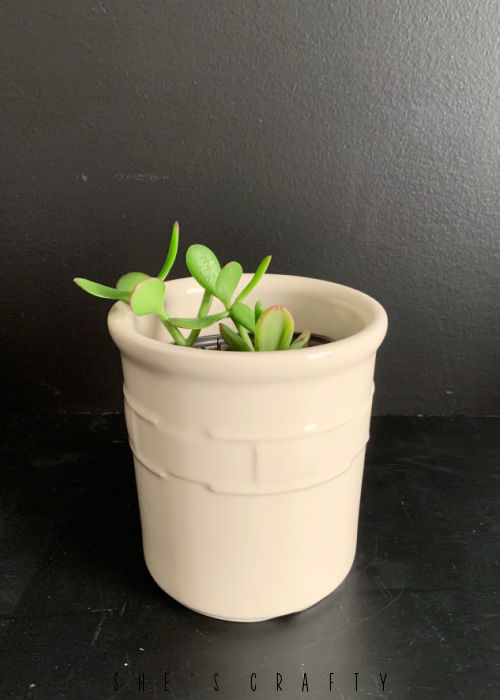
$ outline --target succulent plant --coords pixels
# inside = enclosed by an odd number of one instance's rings
[[[143,272],[129,272],[118,279],[115,287],[110,287],[82,278],[74,278],[74,282],[88,293],[98,297],[122,301],[129,304],[133,312],[139,316],[153,314],[158,317],[172,337],[175,344],[190,347],[196,342],[201,330],[227,318],[233,321],[236,331],[223,323],[219,323],[221,336],[231,351],[270,351],[302,348],[308,344],[310,331],[303,332],[294,340],[294,321],[290,312],[283,306],[272,306],[266,309],[258,300],[253,309],[243,301],[253,290],[266,272],[271,260],[271,255],[265,257],[248,283],[233,301],[234,295],[243,273],[242,266],[233,260],[222,267],[216,256],[208,247],[198,244],[191,245],[186,252],[186,264],[192,276],[204,290],[197,316],[193,318],[170,317],[165,308],[165,280],[173,266],[178,252],[179,226],[175,221],[166,258],[158,275],[154,278]],[[221,301],[226,310],[215,314],[208,314],[214,297]],[[186,329],[190,331],[186,337],[180,329]]]

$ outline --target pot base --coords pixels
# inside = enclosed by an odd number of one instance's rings
[[[258,623],[293,615],[310,609],[323,602],[338,589],[348,576],[354,563],[355,554],[351,563],[345,574],[335,586],[323,596],[307,605],[297,609],[263,617],[247,618],[242,618],[218,615],[194,607],[183,600],[170,594],[159,582],[152,571],[146,559],[146,565],[151,576],[160,589],[169,595],[171,598],[184,607],[196,613],[210,618],[228,622],[245,623]]]
[[[356,549],[358,513],[364,458],[363,448],[342,473],[317,485],[270,494],[220,493],[188,479],[171,476],[160,478],[134,456],[142,528],[145,563],[153,578],[166,593],[185,606],[213,618],[250,622],[280,617],[307,609],[334,591],[345,578],[352,566]]]

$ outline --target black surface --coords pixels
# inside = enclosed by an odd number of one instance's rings
[[[78,275],[110,284],[133,268],[156,274],[161,265],[174,219],[181,223],[181,259],[171,273],[176,278],[187,274],[183,259],[188,244],[201,242],[213,247],[223,263],[236,259],[252,272],[267,253],[274,254],[270,272],[299,274],[348,284],[376,297],[389,311],[389,333],[379,357],[375,414],[500,415],[497,349],[500,343],[498,294],[500,210],[499,185],[499,45],[500,3],[496,0],[216,0],[74,0],[4,0],[0,5],[0,43],[2,51],[0,130],[3,136],[0,170],[0,257],[3,262],[0,338],[7,370],[3,388],[4,405],[13,410],[122,410],[121,371],[104,322],[109,303],[90,298],[70,283]]]
[[[2,641],[0,698],[95,700],[109,698],[169,697],[176,698],[340,698],[446,699],[488,700],[497,696],[499,635],[498,542],[499,419],[380,418],[373,421],[363,489],[357,557],[349,577],[331,596],[305,612],[262,623],[242,624],[218,621],[187,610],[161,591],[150,577],[143,561],[132,463],[122,416],[24,416],[2,421],[6,432],[2,455],[1,621]],[[250,691],[250,673],[257,673],[257,691]],[[163,689],[163,673],[169,672],[169,695]],[[276,692],[276,674],[281,673],[283,692]],[[309,692],[301,692],[304,671],[307,675]],[[144,672],[145,690],[140,693],[138,679]],[[334,691],[329,692],[329,673],[334,673]],[[214,691],[214,673],[218,675],[219,692]],[[387,675],[382,693],[379,673]],[[358,693],[354,691],[355,672],[358,676]],[[113,690],[116,672],[119,691]]]

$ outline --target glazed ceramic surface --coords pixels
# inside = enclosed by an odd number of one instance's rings
[[[336,342],[298,350],[253,353],[221,352],[176,346],[156,316],[138,317],[121,301],[111,308],[107,322],[113,339],[121,352],[124,377],[125,416],[135,465],[145,559],[152,576],[168,594],[194,610],[223,619],[253,622],[305,609],[332,592],[347,575],[355,555],[365,448],[369,435],[375,354],[385,335],[388,317],[380,304],[360,291],[326,281],[294,276],[268,274],[246,301],[252,306],[258,298],[267,306],[280,303],[291,310],[297,329],[331,336]],[[171,316],[196,316],[203,291],[191,277],[166,282],[166,308]],[[218,301],[211,306],[211,314],[223,309]],[[204,335],[218,332],[216,325],[202,331]],[[245,274],[239,284],[242,289],[252,276]]]

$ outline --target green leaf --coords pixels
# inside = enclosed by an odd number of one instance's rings
[[[85,291],[92,295],[97,297],[116,300],[117,299],[127,301],[129,297],[129,293],[128,292],[103,285],[83,278],[74,278],[73,281]]]
[[[261,301],[257,301],[254,310],[255,322],[257,322],[264,311],[264,307]]]
[[[228,317],[228,311],[203,317],[191,318],[169,318],[169,323],[178,327],[190,329],[203,329],[223,319]]]
[[[235,302],[230,309],[230,315],[235,324],[240,324],[252,332],[255,330],[255,320],[254,313],[250,307],[241,302]]]
[[[219,262],[216,256],[208,247],[198,244],[194,244],[189,247],[186,255],[186,264],[192,276],[201,286],[212,294],[216,296],[216,286],[218,277],[221,270]]]
[[[289,345],[289,349],[299,349],[306,346],[309,341],[311,335],[311,331],[304,331]]]
[[[240,336],[231,329],[226,325],[221,323],[219,326],[220,333],[223,339],[231,350],[236,351],[249,351],[250,349],[245,343]]]
[[[253,345],[252,341],[246,328],[240,324],[236,325],[239,335],[246,345],[248,350],[255,353],[255,349]]]
[[[223,302],[226,307],[230,306],[232,296],[241,278],[243,270],[241,265],[237,262],[228,262],[221,270],[218,276],[216,284],[216,296]]]
[[[273,306],[264,311],[257,322],[255,332],[255,349],[258,351],[269,351],[287,349],[293,336],[294,326],[293,318],[288,310],[281,306]]]
[[[141,281],[149,277],[147,274],[139,272],[130,272],[120,277],[116,284],[117,289],[131,293],[135,286]]]
[[[156,277],[150,277],[138,283],[135,287],[130,297],[130,305],[134,313],[139,316],[150,314],[156,314],[161,316],[165,315],[163,304],[165,289],[164,283]]]
[[[242,301],[255,287],[261,279],[265,273],[271,261],[271,254],[263,259],[250,281],[238,296],[235,301],[238,302]]]
[[[285,329],[280,345],[280,349],[287,349],[292,341],[294,332],[294,320],[292,315],[288,309],[282,307],[282,312],[284,315],[286,320],[285,323]]]
[[[171,236],[169,247],[166,258],[161,270],[158,275],[158,279],[164,280],[167,276],[171,269],[175,261],[178,249],[179,231],[179,225],[177,221],[173,224],[173,230]]]

